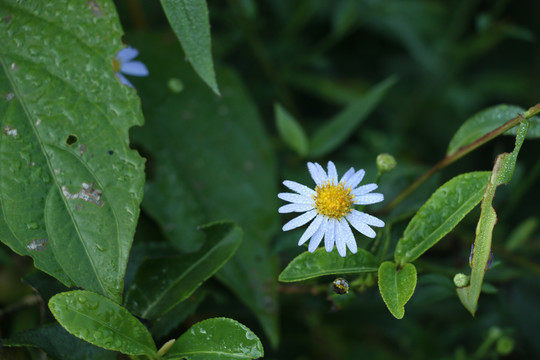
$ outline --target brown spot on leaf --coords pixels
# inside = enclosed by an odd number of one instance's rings
[[[101,200],[102,190],[94,189],[92,184],[82,182],[82,187],[79,192],[74,194],[69,192],[66,186],[62,186],[62,191],[65,197],[69,199],[79,199],[96,204],[97,206],[102,207],[105,203]]]
[[[95,17],[100,18],[104,15],[104,12],[100,5],[94,0],[88,0],[86,4],[88,5],[92,13]]]

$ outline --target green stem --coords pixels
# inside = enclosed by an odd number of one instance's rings
[[[446,155],[445,157],[404,190],[380,212],[387,213],[394,208],[435,173],[456,161],[476,149],[515,126],[518,125],[523,118],[528,119],[537,114],[540,113],[540,103],[527,110],[523,115],[519,115],[483,136],[470,144],[460,148],[454,153]]]

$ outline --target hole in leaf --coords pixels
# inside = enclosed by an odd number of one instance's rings
[[[66,144],[70,146],[74,144],[78,141],[78,137],[76,135],[70,134],[66,139]]]

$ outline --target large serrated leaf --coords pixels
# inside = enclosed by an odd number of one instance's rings
[[[200,322],[191,327],[188,331],[178,338],[165,355],[164,360],[178,360],[182,359],[193,360],[216,360],[251,359],[262,358],[264,355],[263,347],[258,337],[247,327],[234,320],[226,318],[212,318]]]
[[[186,56],[189,60],[197,73],[214,92],[215,94],[220,95],[217,83],[212,59],[210,29],[208,10],[206,0],[160,0],[170,24],[179,40],[185,52]]]
[[[404,311],[404,306],[412,296],[416,287],[417,277],[416,267],[412,264],[406,264],[402,269],[397,269],[395,264],[391,262],[385,262],[380,265],[378,273],[379,277],[378,283],[379,285],[379,289],[384,301],[392,315],[398,319],[403,318],[405,310]]]
[[[450,142],[446,154],[451,155],[458,151],[460,148],[470,144],[479,139],[486,134],[519,115],[524,113],[525,109],[518,106],[512,105],[501,104],[483,110],[477,113],[470,118],[466,120],[454,135]],[[531,128],[527,135],[528,138],[536,138],[540,137],[540,118],[536,116],[530,119]],[[507,135],[516,135],[516,126],[505,133]]]
[[[118,353],[95,346],[72,335],[58,324],[49,325],[19,333],[9,339],[2,339],[3,346],[9,347],[20,346],[25,346],[38,347],[47,353],[52,359],[59,360],[70,360],[74,359],[81,360],[116,360]]]
[[[456,176],[444,184],[432,194],[430,198],[418,211],[408,224],[402,237],[397,244],[395,252],[395,262],[402,265],[415,260],[436,243],[449,232],[481,201],[484,190],[489,180],[490,172],[473,172]]]
[[[344,110],[331,119],[313,135],[310,144],[310,156],[317,157],[325,155],[336,148],[347,139],[361,122],[363,122],[382,100],[388,91],[397,81],[397,76],[391,76],[374,86],[366,95],[359,99],[350,103]]]
[[[363,249],[359,249],[357,253],[342,257],[336,251],[328,252],[322,247],[312,253],[308,252],[304,252],[291,261],[279,276],[279,281],[286,282],[292,282],[305,280],[321,276],[329,275],[350,274],[366,272],[375,272],[378,268],[378,262],[372,254]]]
[[[169,311],[180,302],[188,297],[206,280],[222,267],[236,251],[242,240],[242,230],[232,222],[211,223],[200,229],[207,234],[205,245],[196,253],[164,258],[147,259],[138,269],[134,284],[126,295],[126,307],[136,314],[146,319],[156,319]]]
[[[121,84],[114,74],[112,63],[116,53],[121,49],[121,28],[112,1],[41,2],[1,1],[0,9],[0,30],[4,35],[0,37],[0,93],[4,94],[0,102],[0,121],[3,132],[0,137],[0,239],[18,254],[32,256],[38,268],[52,275],[67,285],[77,285],[100,293],[119,302],[123,288],[123,277],[138,215],[144,178],[143,159],[129,148],[128,127],[143,124],[139,101],[134,90]]]
[[[222,98],[215,97],[189,68],[189,64],[174,60],[180,52],[179,46],[151,37],[146,39],[147,52],[155,55],[147,61],[150,72],[157,75],[156,84],[166,84],[170,78],[183,74],[181,79],[185,90],[176,94],[164,86],[160,87],[143,84],[137,88],[149,105],[146,119],[148,126],[134,131],[133,135],[153,160],[143,207],[158,222],[168,239],[179,249],[186,252],[195,252],[200,245],[201,232],[196,229],[201,224],[223,219],[235,220],[244,231],[244,240],[236,254],[215,274],[219,280],[227,285],[257,316],[273,344],[277,343],[278,336],[277,315],[277,257],[269,253],[269,240],[278,229],[277,189],[274,154],[255,107],[238,76],[230,70],[218,69],[222,91]],[[154,66],[162,70],[152,72]]]
[[[146,355],[153,359],[157,357],[157,351],[151,336],[146,327],[125,309],[119,305],[100,295],[89,291],[78,290],[57,294],[49,300],[49,308],[60,324],[70,333],[90,343],[106,349],[118,351],[130,355]]]

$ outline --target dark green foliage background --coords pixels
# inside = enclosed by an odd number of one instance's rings
[[[452,136],[466,119],[489,106],[505,103],[527,108],[539,102],[540,58],[540,3],[533,1],[430,1],[408,0],[271,1],[237,0],[208,2],[216,78],[222,97],[216,97],[188,64],[158,1],[116,0],[116,5],[126,34],[123,41],[141,50],[139,58],[150,67],[150,77],[130,78],[140,94],[146,124],[131,130],[132,145],[147,159],[145,196],[126,278],[127,289],[144,256],[165,255],[170,249],[162,245],[169,239],[177,251],[197,251],[197,225],[216,220],[234,220],[243,228],[244,238],[239,251],[222,270],[189,300],[196,305],[170,310],[183,320],[166,335],[159,330],[158,348],[169,338],[176,338],[194,323],[209,317],[229,317],[243,323],[263,340],[265,359],[497,359],[495,346],[481,347],[493,327],[499,328],[516,343],[510,358],[540,358],[540,282],[540,230],[535,226],[515,248],[507,245],[514,231],[530,217],[539,221],[540,141],[526,141],[521,151],[511,184],[498,188],[494,204],[499,218],[493,236],[494,267],[486,273],[487,286],[474,319],[460,303],[451,279],[456,272],[469,272],[468,258],[479,212],[475,209],[452,232],[415,262],[419,278],[415,293],[405,307],[405,317],[398,321],[388,312],[375,283],[343,305],[327,294],[325,285],[336,278],[331,276],[299,283],[276,283],[279,272],[304,249],[296,246],[303,229],[285,233],[278,229],[288,218],[277,213],[280,184],[285,178],[311,185],[305,161],[336,162],[340,175],[351,166],[367,170],[366,182],[376,178],[375,157],[384,152],[395,155],[399,166],[381,179],[380,186],[386,202],[367,209],[387,221],[420,207],[437,187],[462,172],[491,170],[496,154],[513,149],[513,137],[499,137],[437,174],[389,214],[378,213],[391,199],[445,155]],[[392,74],[398,79],[375,109],[337,149],[321,157],[302,158],[279,137],[274,118],[274,103],[279,103],[301,124],[309,139],[336,114]],[[17,281],[20,276],[34,275],[28,282],[43,293],[58,285],[43,275],[38,280],[29,259],[15,256],[2,244],[0,250],[0,305],[5,309],[32,292],[30,287]],[[42,323],[36,305],[0,318],[1,338],[6,338]],[[392,252],[408,221],[398,221],[391,227]],[[181,80],[184,89],[176,94],[167,84],[172,78]],[[359,246],[369,249],[370,241],[355,232]],[[51,322],[50,314],[45,314],[44,323]],[[47,333],[61,332],[52,326]]]

